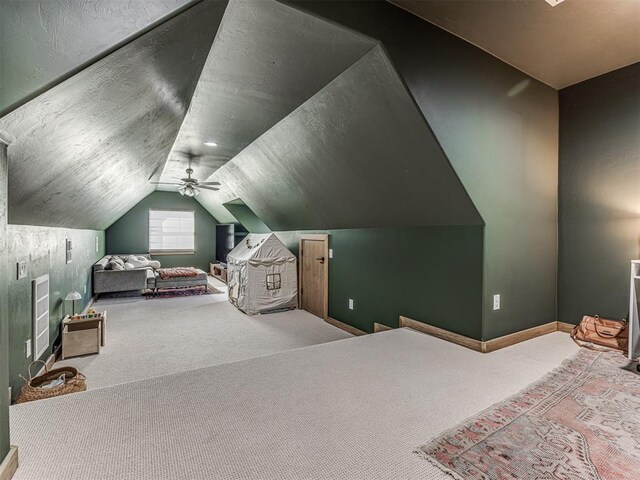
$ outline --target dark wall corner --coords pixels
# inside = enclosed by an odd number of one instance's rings
[[[630,260],[640,256],[640,62],[560,90],[559,248],[558,291],[558,321],[576,324],[584,314],[597,314],[614,319],[628,316]]]

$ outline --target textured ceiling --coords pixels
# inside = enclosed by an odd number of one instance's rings
[[[198,199],[220,221],[235,221],[224,204],[240,198],[272,230],[475,224],[483,222],[427,124],[378,42],[277,2],[238,0],[206,0],[195,4],[0,119],[0,128],[14,138],[9,148],[10,166],[10,223],[104,229],[155,188],[149,181],[181,176],[187,164],[177,151],[194,150],[208,155],[193,162],[196,178],[222,181],[221,192],[202,191]],[[216,141],[219,147],[204,147],[204,141]]]
[[[204,192],[197,198],[217,219],[226,221],[223,204],[238,197],[272,230],[289,230],[471,224],[482,224],[482,220],[431,131],[382,49],[378,46],[217,171],[211,178],[221,181],[224,187],[218,192]]]
[[[272,0],[232,0],[229,4],[203,71],[188,112],[163,173],[161,181],[171,182],[171,177],[183,177],[188,162],[176,151],[194,151],[207,156],[194,162],[195,177],[203,180],[336,77],[375,46],[375,41]],[[217,148],[202,145],[211,139],[218,143]]]
[[[94,0],[0,0],[0,116],[30,99],[71,73],[112,49],[141,31],[189,4],[194,0],[155,0],[151,1],[129,0],[106,1]]]
[[[108,226],[154,189],[148,182],[150,176],[161,170],[181,125],[227,3],[205,0],[164,23],[0,119],[0,128],[15,138],[9,148],[9,223],[103,229]]]
[[[566,0],[553,8],[543,0],[496,1],[492,0],[391,0],[397,5],[474,44],[544,83],[559,89],[630,64],[640,61],[640,0]]]

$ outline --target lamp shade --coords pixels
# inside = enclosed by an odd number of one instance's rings
[[[66,301],[71,301],[80,300],[82,297],[80,293],[73,291],[75,292],[70,292],[65,298]]]

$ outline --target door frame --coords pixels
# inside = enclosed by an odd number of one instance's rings
[[[298,276],[299,280],[298,291],[298,307],[302,310],[302,295],[300,291],[302,284],[303,273],[302,268],[303,264],[302,259],[302,254],[303,250],[302,246],[304,240],[320,241],[324,241],[324,255],[325,259],[324,266],[324,288],[323,311],[323,318],[326,322],[328,319],[328,298],[329,276],[329,234],[301,234],[299,238],[299,249]]]

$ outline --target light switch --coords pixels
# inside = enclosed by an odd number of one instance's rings
[[[19,280],[23,278],[26,278],[27,274],[26,265],[26,261],[22,261],[17,263],[17,279]]]

